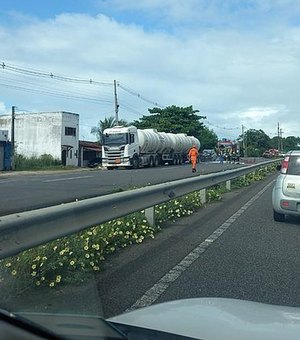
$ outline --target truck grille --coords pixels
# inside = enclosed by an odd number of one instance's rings
[[[124,151],[116,150],[108,150],[110,151],[106,151],[107,160],[109,164],[115,164],[117,160],[118,161],[120,162],[124,156]]]

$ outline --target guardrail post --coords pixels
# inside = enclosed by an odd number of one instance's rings
[[[227,191],[231,191],[231,180],[227,180],[229,181],[226,181],[226,189]]]
[[[150,225],[150,226],[154,227],[155,225],[155,206],[147,208],[145,210],[145,217],[146,219]]]
[[[201,191],[200,189],[200,200],[201,204],[205,204],[206,202],[206,189],[202,189]]]

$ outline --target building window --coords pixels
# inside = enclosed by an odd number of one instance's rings
[[[65,127],[65,135],[68,136],[76,136],[76,128],[70,127]]]

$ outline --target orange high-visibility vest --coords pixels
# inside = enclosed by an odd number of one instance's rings
[[[197,149],[196,148],[192,148],[189,150],[189,154],[188,155],[191,160],[197,159],[198,155],[199,154]]]

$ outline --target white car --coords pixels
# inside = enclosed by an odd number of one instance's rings
[[[284,221],[286,215],[300,216],[300,150],[294,150],[288,152],[285,156],[284,160],[278,168],[280,170],[280,174],[277,179],[273,188],[272,196],[273,214],[274,220],[280,222]]]

